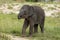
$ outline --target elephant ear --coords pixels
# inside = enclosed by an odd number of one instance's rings
[[[34,12],[34,9],[31,5],[29,8],[29,17],[33,16]]]

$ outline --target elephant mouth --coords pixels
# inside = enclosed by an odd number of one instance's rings
[[[18,19],[21,19],[19,16]]]
[[[18,19],[23,19],[28,17],[18,17]]]

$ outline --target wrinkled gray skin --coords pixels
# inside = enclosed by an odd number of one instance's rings
[[[19,14],[18,15],[18,19],[22,19],[23,17],[25,19],[24,22],[22,30],[22,36],[25,36],[26,30],[29,24],[30,26],[29,30],[29,34],[31,37],[33,33],[37,33],[38,31],[38,25],[39,23],[40,27],[42,34],[44,31],[44,27],[45,15],[44,11],[41,7],[35,6],[24,5],[20,10]]]

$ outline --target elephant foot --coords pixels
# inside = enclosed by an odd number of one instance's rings
[[[26,37],[26,35],[22,35],[21,37]]]
[[[29,35],[28,36],[28,37],[32,37],[34,35],[31,34]]]
[[[39,32],[34,32],[34,34],[35,34]]]

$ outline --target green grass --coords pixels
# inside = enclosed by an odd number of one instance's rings
[[[0,33],[0,40],[11,40],[10,36],[9,38],[5,33]]]
[[[44,31],[45,31],[43,35],[40,31],[40,27],[39,29],[39,33],[32,35],[34,36],[28,39],[35,40],[33,39],[38,40],[60,40],[60,18],[55,17],[57,18],[47,17],[45,19],[45,27]],[[21,34],[23,22],[23,19],[19,20],[17,19],[17,15],[15,14],[4,14],[0,13],[0,32],[5,33],[16,35],[20,36]],[[27,28],[27,33],[25,34],[28,34],[28,30]]]
[[[22,26],[23,22],[22,20],[18,20],[17,17],[17,15],[13,14],[0,14],[0,32],[11,33],[20,33],[21,31],[21,27],[22,29],[21,25]]]

